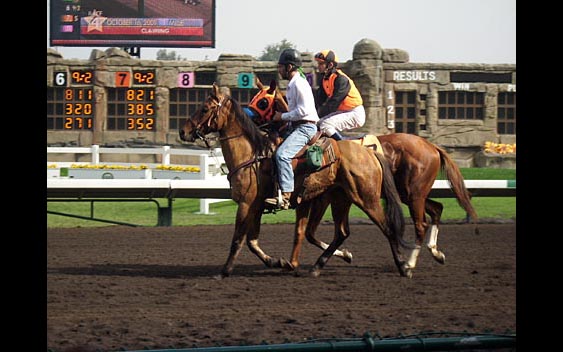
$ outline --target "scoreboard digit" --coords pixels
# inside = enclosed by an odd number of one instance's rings
[[[54,87],[48,87],[47,92],[47,130],[92,130],[93,126],[94,108],[94,92],[92,84],[94,75],[93,70],[70,70],[70,74],[64,71],[54,72],[53,83]]]
[[[178,75],[177,83],[178,87],[183,88],[193,88],[195,84],[195,81],[194,72],[179,72]]]
[[[238,78],[238,87],[241,88],[253,88],[255,79],[254,78],[254,74],[252,73],[239,73]]]
[[[115,73],[115,86],[118,87],[130,87],[131,85],[131,72],[127,71],[119,71]]]
[[[94,109],[93,104],[93,88],[66,88],[64,91],[64,122],[63,129],[68,130],[75,130],[86,129],[91,130],[93,126],[93,113]]]
[[[156,125],[155,92],[156,76],[154,70],[132,70],[132,72],[126,71],[119,71],[115,73],[115,84],[116,88],[108,88],[107,130],[134,131],[156,131]]]

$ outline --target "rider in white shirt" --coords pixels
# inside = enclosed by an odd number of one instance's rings
[[[273,117],[273,121],[291,121],[291,131],[277,149],[274,157],[276,163],[281,197],[267,198],[266,203],[282,209],[289,209],[291,196],[294,189],[294,176],[291,161],[298,151],[312,139],[317,132],[317,123],[319,119],[312,90],[301,68],[302,63],[300,53],[294,49],[285,49],[280,55],[278,62],[278,71],[283,79],[289,79],[286,95],[289,111],[284,113],[276,112]]]

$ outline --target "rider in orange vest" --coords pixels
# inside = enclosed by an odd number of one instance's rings
[[[319,128],[325,135],[337,140],[345,139],[339,132],[344,130],[348,130],[364,126],[365,120],[365,112],[362,98],[353,81],[337,67],[338,63],[338,59],[335,53],[331,50],[324,50],[314,55],[319,72],[323,74],[322,85],[317,91],[316,97],[317,111],[320,118],[318,124]]]

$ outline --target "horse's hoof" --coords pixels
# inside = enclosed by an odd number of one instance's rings
[[[275,260],[274,258],[270,257],[268,257],[264,262],[265,266],[269,268],[273,268],[280,267],[280,260]]]
[[[318,269],[311,269],[309,273],[310,276],[316,278],[320,276],[320,270]]]
[[[441,264],[445,264],[445,254],[440,251],[438,251],[434,252],[433,250],[432,255],[432,256],[435,260],[436,261]]]
[[[442,252],[440,256],[434,256],[434,258],[437,262],[441,264],[445,264],[445,256]]]
[[[412,278],[413,273],[412,268],[407,267],[404,263],[403,265],[400,266],[399,270],[402,277]]]
[[[345,262],[350,263],[348,264],[352,263],[352,259],[353,257],[352,253],[348,250],[347,249],[343,249],[342,252],[343,255],[342,258]]]
[[[286,271],[295,271],[296,269],[296,267],[289,261],[284,258],[280,258],[278,262],[280,268],[281,268]]]
[[[212,277],[216,280],[221,280],[230,276],[231,273],[227,271],[223,270],[225,271],[221,271],[221,273]]]
[[[409,279],[411,279],[413,275],[413,273],[411,269],[405,269],[401,272],[401,276],[405,277]]]

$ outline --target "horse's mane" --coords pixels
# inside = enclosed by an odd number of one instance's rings
[[[266,155],[270,144],[268,139],[262,132],[254,122],[244,113],[240,105],[234,98],[230,97],[230,98],[236,118],[239,122],[245,134],[249,140],[252,145],[255,146],[257,155]]]

